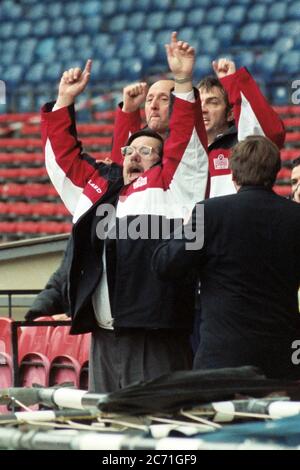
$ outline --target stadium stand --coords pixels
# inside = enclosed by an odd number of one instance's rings
[[[274,2],[265,0],[157,0],[123,1],[111,0],[63,1],[3,0],[0,6],[0,50],[1,54],[0,77],[6,84],[6,103],[0,103],[0,216],[1,242],[67,231],[71,229],[71,216],[61,210],[61,204],[46,175],[41,148],[38,111],[41,104],[55,98],[58,79],[63,70],[76,65],[82,66],[89,57],[94,58],[91,82],[78,107],[78,131],[85,149],[99,160],[109,156],[113,126],[114,109],[120,97],[120,91],[125,83],[163,74],[165,69],[165,55],[163,45],[174,28],[198,50],[195,81],[211,71],[211,60],[219,56],[232,57],[239,66],[246,65],[264,89],[265,93],[284,118],[288,131],[285,149],[282,153],[283,170],[279,175],[275,190],[286,197],[289,193],[288,174],[292,158],[298,155],[300,136],[299,127],[300,111],[292,92],[292,81],[296,80],[300,65],[299,42],[299,1]]]

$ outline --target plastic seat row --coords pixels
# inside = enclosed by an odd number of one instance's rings
[[[88,367],[90,340],[90,334],[80,335],[73,336],[69,335],[69,326],[26,326],[18,329],[18,359],[20,380],[21,386],[30,387],[33,385],[46,386],[52,386],[65,383],[73,384],[76,388],[87,389],[88,385]],[[11,329],[12,320],[8,318],[0,318],[0,388],[11,387],[13,374],[12,363],[12,352]],[[51,321],[51,317],[40,317],[38,321]],[[2,406],[0,410],[5,411]]]
[[[0,232],[3,234],[9,233],[26,234],[26,233],[33,234],[45,234],[43,235],[53,234],[70,233],[72,229],[72,224],[63,222],[54,222],[48,221],[50,222],[0,222]]]
[[[13,216],[28,215],[51,216],[57,216],[55,215],[64,216],[68,216],[70,215],[68,211],[64,205],[60,203],[23,203],[25,202],[13,203],[8,202],[6,203],[0,202],[0,214],[9,214]]]

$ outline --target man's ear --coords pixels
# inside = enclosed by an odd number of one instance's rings
[[[234,121],[234,115],[233,108],[231,108],[227,113],[227,117],[226,119],[228,123],[232,123],[230,122]]]

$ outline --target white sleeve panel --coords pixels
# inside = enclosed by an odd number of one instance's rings
[[[241,108],[238,126],[238,141],[244,140],[247,136],[251,135],[255,135],[266,136],[247,98],[241,92]]]
[[[47,139],[45,150],[45,163],[47,171],[52,183],[70,213],[74,214],[79,199],[82,193],[83,188],[76,186],[66,175],[60,166],[57,164],[54,152],[51,143],[49,139]]]

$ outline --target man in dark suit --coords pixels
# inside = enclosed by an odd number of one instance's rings
[[[272,189],[280,164],[280,155],[277,147],[265,137],[251,136],[235,146],[231,159],[231,168],[234,182],[238,190],[238,194],[209,199],[196,206],[180,240],[178,232],[171,240],[163,242],[156,250],[153,256],[153,268],[161,279],[179,278],[194,268],[198,271],[201,281],[202,322],[200,331],[201,343],[197,351],[194,364],[194,368],[213,368],[252,365],[260,367],[265,374],[271,377],[300,377],[300,367],[292,363],[292,342],[300,337],[300,319],[297,296],[300,279],[300,206],[275,194]],[[192,245],[186,234],[196,232],[199,245],[203,217],[199,216],[201,206],[204,211],[204,235],[203,244],[197,250],[191,249]]]

